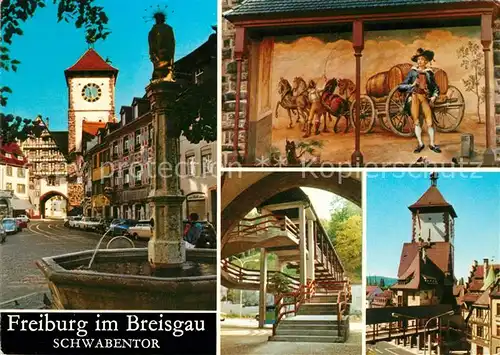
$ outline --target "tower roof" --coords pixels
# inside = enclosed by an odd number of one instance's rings
[[[118,70],[107,63],[93,48],[89,48],[79,59],[74,65],[67,69],[65,71],[66,76],[73,73],[85,72],[89,71],[98,72],[106,72],[113,73],[116,77]]]
[[[438,173],[431,173],[430,176],[431,185],[425,193],[413,204],[408,207],[412,212],[419,210],[424,210],[428,209],[437,210],[445,210],[451,213],[454,218],[458,217],[452,205],[447,202],[437,187]]]

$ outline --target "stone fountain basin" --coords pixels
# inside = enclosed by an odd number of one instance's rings
[[[158,273],[149,266],[147,248],[135,248],[131,249],[107,249],[97,251],[91,270],[85,270],[95,250],[90,250],[44,258],[35,262],[48,281],[53,299],[53,307],[57,309],[127,310],[216,310],[217,294],[217,276],[216,272],[217,251],[212,249],[186,249],[186,264],[205,266],[204,276],[187,276],[173,277],[157,276]]]

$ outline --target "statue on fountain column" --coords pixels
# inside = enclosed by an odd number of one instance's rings
[[[154,67],[152,80],[170,81],[174,81],[173,74],[173,70],[175,47],[175,42],[174,33],[172,27],[165,23],[166,17],[165,13],[161,12],[154,13],[155,24],[150,31],[148,36],[150,57]]]

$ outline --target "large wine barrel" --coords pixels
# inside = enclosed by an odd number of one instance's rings
[[[448,88],[448,78],[446,73],[444,70],[436,68],[434,71],[435,80],[440,90],[440,94],[442,95],[446,95]]]
[[[382,72],[376,74],[369,78],[366,84],[366,94],[371,97],[380,98],[386,96],[389,92],[387,85],[387,72]]]
[[[403,82],[410,71],[413,65],[408,63],[402,63],[404,64],[399,64],[394,66],[388,71],[387,78],[387,83],[388,89],[387,94],[395,87],[399,85]]]

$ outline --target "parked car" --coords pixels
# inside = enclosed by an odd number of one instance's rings
[[[28,216],[26,215],[20,215],[15,218],[17,218],[22,220],[23,222],[28,223],[30,222],[30,220]]]
[[[12,233],[17,233],[19,228],[14,218],[4,218],[2,221],[3,229],[4,227],[5,231],[7,234]]]
[[[86,218],[85,221],[81,221],[80,224],[80,228],[82,229],[94,231],[97,231],[98,228],[101,223],[101,219],[97,218]]]
[[[2,223],[0,223],[0,242],[3,243],[5,242],[6,238],[6,234],[7,234],[4,228]]]
[[[71,228],[77,228],[77,223],[83,218],[79,216],[75,217],[73,217],[68,220],[68,227]]]
[[[16,217],[16,222],[18,226],[20,232],[23,228],[27,228],[28,224],[26,223],[28,222],[23,219],[19,217]]]
[[[132,237],[134,239],[144,238],[148,239],[152,237],[152,229],[150,221],[139,221],[134,226],[130,226],[126,232],[125,231],[125,235]]]
[[[137,221],[129,219],[124,219],[117,223],[110,226],[111,232],[113,236],[116,236],[123,235],[127,232],[129,228],[136,225]]]

